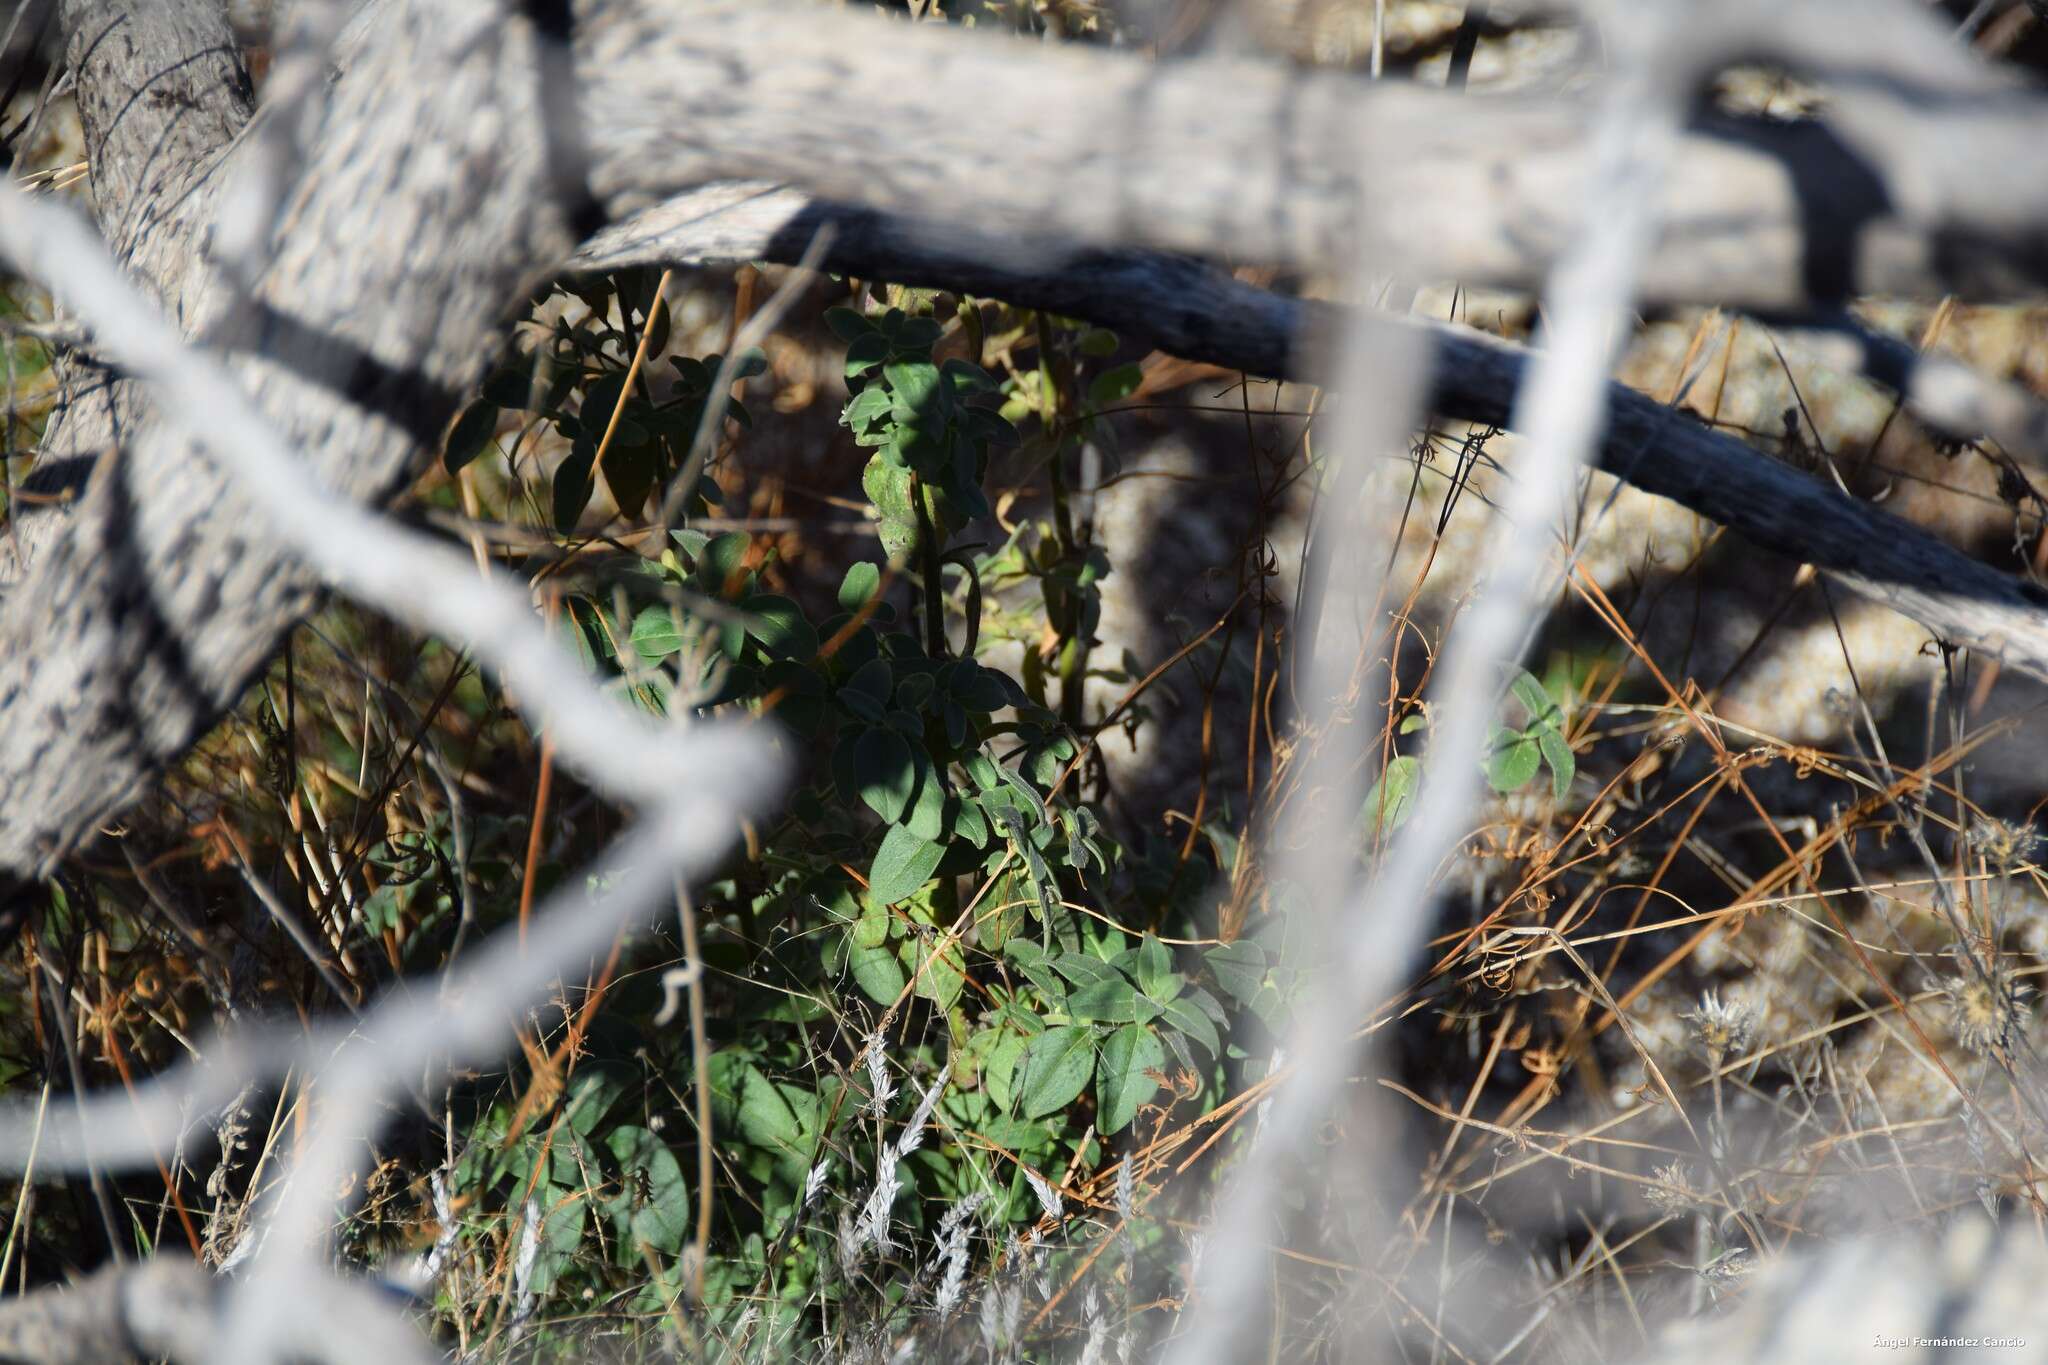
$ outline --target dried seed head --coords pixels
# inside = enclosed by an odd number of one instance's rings
[[[931,1087],[922,1092],[919,1103],[907,1126],[898,1139],[897,1150],[900,1155],[908,1156],[922,1145],[925,1127],[940,1098],[950,1073],[951,1062],[948,1060]]]
[[[1090,1285],[1084,1303],[1084,1321],[1086,1328],[1086,1340],[1077,1365],[1102,1365],[1107,1338],[1108,1324],[1102,1315],[1099,1296],[1095,1287]]]
[[[827,1156],[819,1160],[808,1173],[799,1209],[800,1213],[808,1209],[815,1201],[823,1187],[831,1165],[831,1158]]]
[[[870,1095],[868,1111],[872,1117],[880,1118],[885,1113],[889,1102],[897,1091],[887,1068],[879,1036],[869,1038],[866,1057],[866,1064],[870,1080]]]
[[[1024,1173],[1028,1184],[1037,1198],[1045,1217],[1056,1221],[1061,1218],[1063,1209],[1063,1198],[1059,1190],[1030,1168],[1025,1166]]]
[[[903,1185],[898,1173],[899,1154],[893,1146],[886,1146],[880,1151],[876,1183],[855,1227],[855,1237],[858,1250],[872,1244],[884,1251],[890,1250],[893,1244],[890,1233],[891,1212],[895,1198]]]
[[[1970,1051],[1981,1055],[2006,1054],[2023,1030],[2023,1003],[2030,989],[2013,981],[2009,969],[2002,963],[1994,961],[1988,980],[1980,971],[1967,970],[1942,982],[1940,987],[1950,1005],[1952,1031],[1958,1043]]]
[[[1691,1187],[1686,1169],[1682,1162],[1675,1160],[1653,1172],[1657,1183],[1645,1187],[1645,1196],[1650,1203],[1668,1214],[1676,1214],[1692,1210],[1699,1201],[1699,1195]]]
[[[1715,1066],[1727,1055],[1740,1052],[1749,1043],[1754,1023],[1753,1013],[1746,1007],[1724,1003],[1716,990],[1708,990],[1702,994],[1697,1008],[1681,1017],[1693,1025],[1696,1036]]]
[[[943,1323],[960,1303],[968,1257],[969,1220],[986,1198],[985,1194],[976,1192],[957,1203],[943,1216],[939,1230],[939,1256],[944,1267],[943,1276],[934,1300],[935,1313]]]
[[[521,1234],[514,1265],[514,1287],[516,1297],[514,1323],[522,1323],[530,1318],[537,1304],[537,1296],[531,1289],[532,1273],[537,1263],[544,1218],[537,1202],[529,1198],[523,1205]]]
[[[2033,861],[2040,847],[2042,837],[2032,825],[2007,822],[1986,816],[1973,820],[1964,832],[1964,843],[1970,851],[1982,857],[1996,870],[2008,874]]]

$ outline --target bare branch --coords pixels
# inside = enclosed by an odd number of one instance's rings
[[[1090,320],[1178,355],[1252,373],[1325,383],[1330,377],[1315,358],[1318,338],[1342,335],[1344,310],[1261,290],[1191,258],[1136,250],[1094,250],[1015,242],[995,234],[952,234],[943,247],[929,247],[919,225],[883,214],[820,203],[786,188],[730,183],[681,196],[599,234],[578,254],[577,263],[608,267],[749,259],[794,262],[821,226],[836,232],[822,269],[995,297]],[[1822,568],[1850,587],[1926,625],[1932,635],[2048,678],[2048,593],[2029,581],[1994,570],[1914,526],[1620,384],[1610,384],[1597,465],[1612,475],[1731,527],[1764,549]],[[1371,325],[1412,335],[1433,354],[1431,407],[1445,416],[1507,428],[1533,351],[1468,329],[1416,319],[1381,317]],[[1857,361],[1883,383],[1896,384],[1926,419],[1948,429],[1988,431],[2020,450],[2041,431],[2039,407],[2024,395],[1974,376],[1957,362],[1923,357],[1908,369],[1896,349],[1872,340],[1883,363]]]
[[[1357,1021],[1402,979],[1426,936],[1440,862],[1457,846],[1480,781],[1502,665],[1517,662],[1532,622],[1554,590],[1554,531],[1606,419],[1602,394],[1615,343],[1613,320],[1631,304],[1633,280],[1657,224],[1650,205],[1679,127],[1682,82],[1697,47],[1680,0],[1661,0],[1629,22],[1622,66],[1601,103],[1593,193],[1584,200],[1576,248],[1562,259],[1545,297],[1554,337],[1516,402],[1528,440],[1517,465],[1488,579],[1452,631],[1439,666],[1429,767],[1413,816],[1360,886],[1344,889],[1337,875],[1351,860],[1335,853],[1310,886],[1342,899],[1319,914],[1317,962],[1286,1038],[1290,1066],[1263,1131],[1218,1202],[1216,1222],[1231,1231],[1209,1255],[1199,1285],[1195,1326],[1180,1339],[1175,1365],[1208,1365],[1242,1358],[1266,1300],[1268,1240],[1261,1220],[1278,1207],[1287,1174],[1319,1159],[1312,1138],[1348,1073]],[[1344,850],[1341,829],[1312,842]],[[1371,452],[1352,449],[1344,458],[1364,460]]]
[[[578,68],[592,73],[582,108],[592,185],[615,218],[716,178],[774,179],[831,199],[925,219],[924,246],[941,251],[960,229],[1007,232],[1023,224],[1097,245],[1141,245],[1311,269],[1346,269],[1360,248],[1419,278],[1534,286],[1568,246],[1592,175],[1589,110],[1556,101],[1463,98],[1453,93],[1241,62],[1137,63],[1116,52],[1010,41],[775,0],[708,0],[681,26],[669,4],[616,0],[577,37]],[[1698,72],[1763,51],[1835,79],[1829,126],[1700,117],[1677,142],[1657,209],[1664,227],[1645,264],[1643,297],[1786,309],[1863,293],[1982,296],[2037,291],[2048,281],[2048,182],[2042,99],[1977,65],[1912,4],[1809,3],[1702,27]],[[985,127],[953,110],[1030,107],[1031,135],[991,147]]]
[[[0,1358],[46,1365],[104,1365],[143,1358],[164,1357],[184,1363],[206,1359],[214,1314],[212,1278],[191,1262],[159,1256],[139,1263],[117,1262],[78,1283],[0,1302]]]

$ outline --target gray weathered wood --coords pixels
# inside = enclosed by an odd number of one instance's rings
[[[383,500],[398,491],[494,350],[501,316],[574,246],[547,164],[538,42],[532,28],[480,0],[394,7],[371,55],[333,89],[325,125],[281,214],[273,261],[248,308],[216,326],[212,294],[186,304],[179,316],[200,342],[226,352],[275,425],[338,493],[363,501]],[[0,603],[0,868],[40,869],[126,803],[229,705],[312,601],[315,584],[207,459],[152,425],[115,434],[101,410],[79,409],[65,419],[78,432],[99,421],[99,446],[116,452],[99,463],[74,512]],[[159,47],[138,51],[119,77],[136,90],[187,68],[196,52],[168,33]],[[120,5],[132,20],[156,0]]]
[[[774,179],[842,203],[923,215],[934,246],[958,229],[1051,231],[1098,245],[1145,246],[1301,268],[1349,271],[1363,249],[1411,276],[1536,287],[1559,252],[1591,175],[1588,106],[1527,98],[1474,99],[1410,84],[1214,59],[1148,64],[1096,47],[1033,44],[783,0],[709,0],[689,7],[617,0],[596,6],[577,46],[592,183],[616,215],[717,178]],[[1731,57],[1781,37],[1843,67],[1830,124],[1702,118],[1682,141],[1660,198],[1662,233],[1638,287],[1642,297],[1790,311],[1851,294],[2005,296],[2048,283],[2048,143],[2039,136],[2048,102],[1976,66],[1915,6],[1810,0],[1798,6],[1722,5],[1763,38],[1719,37]]]
[[[824,268],[867,277],[973,292],[1087,318],[1175,354],[1257,374],[1320,381],[1318,338],[1336,335],[1337,310],[1260,290],[1194,259],[1141,251],[1076,250],[955,233],[945,247],[934,247],[918,226],[881,214],[820,204],[788,189],[738,183],[676,198],[599,234],[580,250],[574,262],[592,267],[718,260],[796,261],[822,226],[834,229]],[[1928,625],[1932,634],[2048,677],[2048,590],[1972,559],[1912,525],[1617,383],[1608,391],[1609,425],[1598,460],[1605,471],[1729,526],[1757,545],[1826,570],[1846,585]],[[1432,408],[1445,416],[1505,427],[1531,352],[1463,328],[1411,319],[1379,323],[1420,333],[1434,353]],[[2008,413],[2019,431],[2037,412]],[[1885,356],[1901,374],[1905,361],[1888,348]]]
[[[606,214],[678,210],[677,195],[717,175],[782,176],[863,204],[859,211],[815,209],[785,190],[760,201],[795,210],[774,244],[737,230],[694,253],[789,257],[807,240],[802,214],[841,216],[844,260],[866,272],[973,290],[1095,318],[1182,353],[1269,373],[1298,372],[1314,312],[1173,256],[1025,243],[1015,227],[1307,265],[1341,264],[1354,249],[1368,164],[1376,229],[1412,267],[1526,283],[1546,267],[1566,219],[1555,208],[1585,176],[1584,112],[1568,106],[1452,101],[1434,93],[1248,66],[1145,67],[1118,54],[1044,49],[767,0],[588,0],[570,52],[547,55],[528,22],[485,0],[386,3],[329,97],[249,309],[227,310],[198,240],[240,155],[241,85],[213,27],[154,23],[161,0],[80,0],[65,7],[73,42],[107,20],[137,41],[88,51],[91,79],[156,97],[100,104],[119,119],[88,118],[89,150],[109,171],[97,204],[113,239],[196,340],[224,352],[293,449],[345,497],[379,502],[403,488],[493,351],[500,315],[570,257],[585,181]],[[312,579],[219,473],[116,389],[75,399],[46,454],[99,461],[73,514],[30,518],[32,556],[0,606],[0,870],[40,872],[128,802],[232,703],[312,600]],[[2039,285],[2048,176],[2033,176],[2041,101],[1932,63],[1945,87],[1931,136],[1882,145],[1886,84],[1925,74],[1878,66],[1852,132],[1890,188],[1871,197],[1869,166],[1814,128],[1704,126],[1687,137],[1650,293],[1785,305],[1848,289],[1991,292]],[[1617,389],[1606,467],[1830,570],[1957,639],[2036,672],[2048,672],[2048,621],[2037,591]],[[1438,334],[1437,403],[1458,417],[1504,419],[1526,357],[1469,335]],[[1030,110],[1028,137],[996,137],[975,111]],[[1988,155],[2005,161],[1996,183],[1958,184]],[[152,170],[145,150],[177,143],[176,157]],[[661,225],[640,218],[642,259]],[[910,205],[927,217],[875,216]]]
[[[139,1262],[115,1262],[74,1285],[39,1291],[0,1303],[0,1361],[33,1361],[41,1365],[105,1365],[142,1359],[166,1358],[183,1363],[204,1360],[212,1344],[214,1286],[211,1277],[189,1261],[162,1255]]]

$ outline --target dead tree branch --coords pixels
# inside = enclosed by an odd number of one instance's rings
[[[1455,100],[1440,93],[1214,62],[1149,66],[1106,52],[1044,49],[796,5],[609,0],[580,7],[557,57],[531,23],[483,0],[385,4],[327,99],[249,306],[223,319],[222,285],[197,244],[242,156],[240,79],[218,26],[142,21],[211,7],[78,0],[64,16],[94,80],[154,91],[206,76],[228,93],[126,103],[111,122],[88,119],[89,150],[114,173],[96,199],[109,234],[191,337],[230,356],[248,392],[330,488],[375,503],[401,489],[487,361],[501,312],[568,259],[579,235],[723,176],[779,176],[897,216],[868,220],[912,276],[1052,304],[1115,323],[1122,287],[1151,278],[1146,307],[1170,348],[1270,373],[1292,368],[1315,311],[1158,256],[1031,254],[1011,229],[1022,220],[1065,236],[1317,265],[1343,262],[1363,242],[1419,273],[1526,283],[1555,259],[1587,172],[1587,111],[1567,105]],[[163,430],[126,387],[103,375],[77,389],[45,452],[53,477],[98,466],[71,513],[27,518],[32,559],[0,604],[0,863],[22,874],[46,868],[132,797],[235,699],[312,599],[313,580],[205,459]],[[1861,291],[1986,294],[2039,287],[2048,177],[2016,173],[2042,159],[2040,97],[2003,85],[1953,49],[1913,40],[1850,53],[1834,126],[1694,122],[1679,140],[1643,292],[1784,308]],[[2025,667],[2048,667],[2042,595],[1619,391],[1603,467],[1841,575],[1953,638]],[[1448,333],[1438,338],[1436,403],[1456,417],[1504,419],[1527,361],[1515,350]],[[972,122],[924,116],[1015,89],[1049,116],[1025,146],[992,156]],[[190,138],[156,177],[129,168],[128,149]],[[784,190],[751,210],[797,207]],[[619,259],[616,235],[586,260]],[[1885,24],[1919,22],[1895,5]]]

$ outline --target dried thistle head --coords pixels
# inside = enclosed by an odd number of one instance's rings
[[[1982,857],[1996,870],[2008,874],[2033,861],[2040,847],[2041,836],[2034,826],[1983,816],[1971,821],[1964,831],[1963,840],[1968,850]]]
[[[1655,1207],[1668,1214],[1674,1215],[1690,1211],[1700,1202],[1700,1195],[1692,1188],[1683,1162],[1675,1160],[1652,1172],[1656,1182],[1644,1187],[1645,1198]]]
[[[1722,1058],[1732,1053],[1739,1053],[1749,1042],[1754,1026],[1754,1015],[1747,1007],[1725,1003],[1717,991],[1711,989],[1702,993],[1698,1007],[1680,1017],[1692,1025],[1697,1039],[1716,1066]]]
[[[1940,987],[1950,1006],[1952,1033],[1964,1048],[1980,1055],[2002,1055],[2008,1052],[2024,1028],[2024,1003],[2031,989],[2015,981],[2007,964],[1994,958],[1988,974],[1970,968],[1943,981]]]

